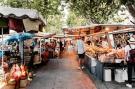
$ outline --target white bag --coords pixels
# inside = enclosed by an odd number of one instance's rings
[[[127,69],[123,69],[122,79],[125,81],[125,80],[129,80],[128,79]]]

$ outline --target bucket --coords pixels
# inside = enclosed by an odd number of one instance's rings
[[[20,88],[23,88],[27,86],[28,82],[27,78],[25,79],[21,79],[20,82]]]

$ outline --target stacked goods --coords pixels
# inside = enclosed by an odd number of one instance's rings
[[[100,54],[106,54],[112,51],[112,49],[108,48],[103,48],[95,46],[87,46],[86,48],[86,52],[89,54],[93,55]]]
[[[119,59],[124,59],[125,55],[124,49],[118,49],[116,52],[116,58]]]
[[[19,66],[18,64],[14,64],[12,68],[11,69],[10,73],[8,74],[6,74],[7,86],[8,87],[10,88],[8,89],[14,89],[15,87],[19,88],[17,87],[26,87],[27,83],[27,70],[25,66],[23,65]]]
[[[111,62],[111,63],[114,62],[114,59],[115,59],[115,50],[112,50],[111,52],[109,49],[108,53],[99,55],[99,59],[101,62]],[[110,52],[109,52],[110,51]]]
[[[21,72],[20,83],[20,87],[26,87],[27,85],[27,70],[26,66],[22,65],[20,66]]]

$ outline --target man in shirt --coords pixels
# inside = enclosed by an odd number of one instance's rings
[[[133,33],[133,34],[132,38],[133,36],[132,41],[131,39],[127,41],[127,45],[125,47],[125,62],[127,62],[127,66],[128,70],[127,73],[128,71],[128,82],[127,80],[128,83],[126,85],[127,87],[132,88],[132,69],[135,68],[135,64],[130,62],[130,58],[129,60],[130,55],[129,51],[133,49],[135,49],[135,41],[133,41],[133,37],[135,39],[135,33]]]
[[[79,63],[81,68],[83,69],[84,67],[84,60],[85,54],[84,43],[82,39],[80,38],[82,37],[79,37],[76,44],[77,52],[77,53],[79,57]]]

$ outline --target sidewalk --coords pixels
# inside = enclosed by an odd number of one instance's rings
[[[34,78],[32,82],[28,87],[27,89],[96,89],[95,85],[89,76],[80,70],[77,69],[78,65],[76,61],[71,59],[51,59],[49,63],[45,66],[38,70],[36,74],[37,74],[35,78]]]

